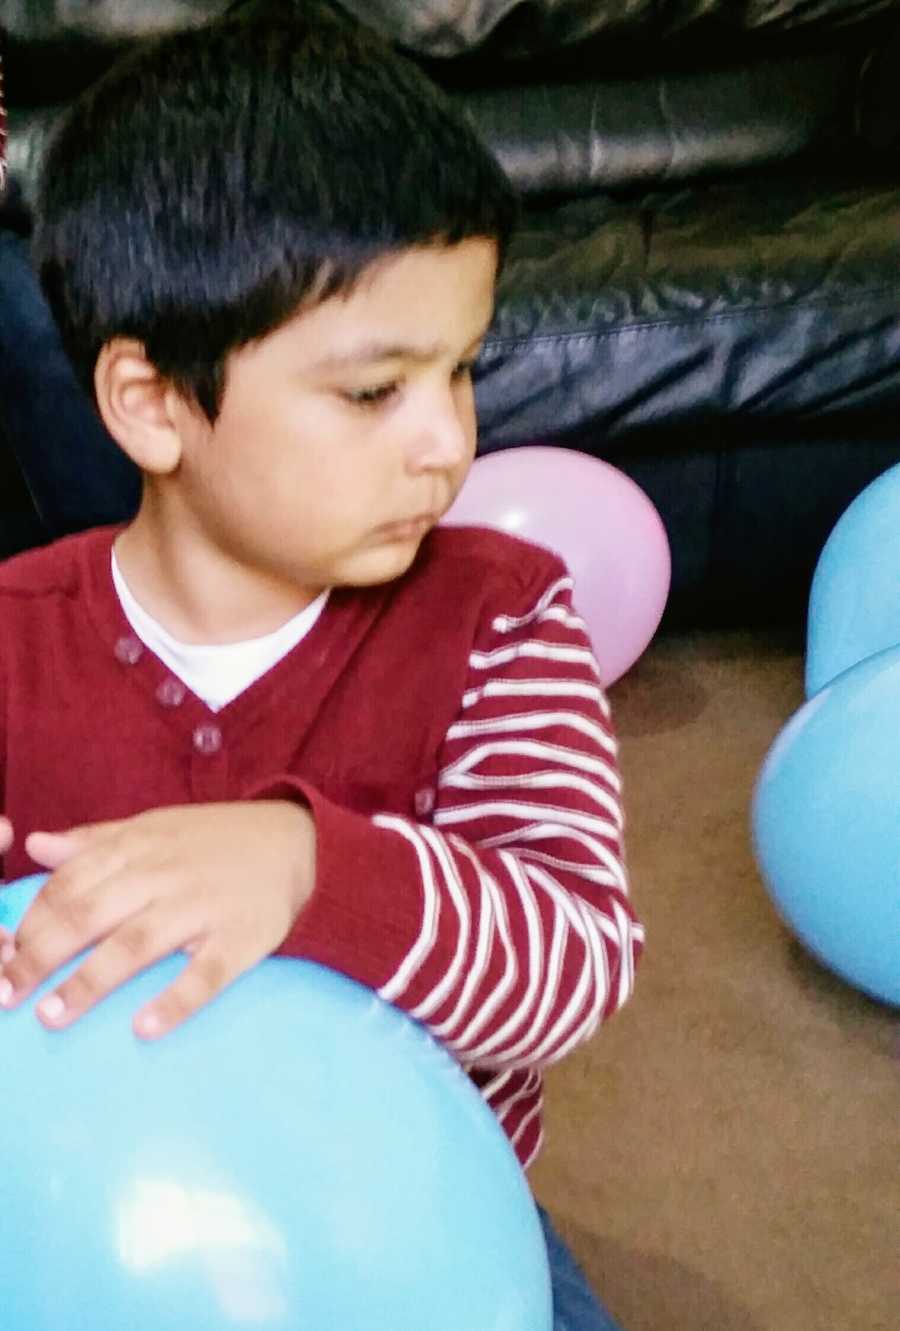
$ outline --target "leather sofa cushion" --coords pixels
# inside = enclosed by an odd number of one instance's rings
[[[804,153],[846,153],[853,148],[858,119],[859,54],[854,51],[829,52],[761,60],[723,70],[688,72],[633,79],[503,87],[454,93],[454,100],[524,194],[573,194],[635,186],[651,188],[792,159]]]
[[[5,0],[0,7],[0,17],[8,30],[7,92],[10,106],[29,107],[59,104],[68,101],[101,76],[118,55],[128,52],[137,42],[168,31],[201,26],[225,12],[230,0]]]
[[[33,208],[38,176],[49,133],[57,116],[63,108],[48,107],[25,110],[10,108],[8,114],[9,129],[7,150],[8,158],[8,171],[12,189],[16,190],[15,201],[17,208],[30,220],[30,213]],[[0,220],[4,225],[8,224],[5,213],[12,205],[9,200],[4,199],[0,208]]]
[[[775,36],[801,28],[837,28],[865,21],[898,8],[896,0],[607,0],[457,0],[340,0],[341,5],[393,40],[424,57],[444,59],[462,56],[479,48],[507,60],[527,60],[544,57],[549,50],[597,42],[661,45],[686,36],[698,41],[717,37],[726,42],[747,33]]]
[[[605,189],[655,188],[813,155],[855,159],[859,151],[858,133],[868,125],[865,71],[882,69],[878,61],[867,60],[867,47],[847,42],[843,49],[754,60],[723,69],[663,74],[641,78],[506,86],[453,92],[449,94],[525,195],[574,195]],[[31,205],[48,130],[60,107],[22,106],[13,101],[10,108],[9,171],[27,205]],[[895,49],[882,81],[887,85],[900,63],[900,52]]]
[[[7,167],[7,119],[4,80],[4,62],[6,42],[5,32],[0,25],[0,198],[6,189],[8,165]]]
[[[576,81],[522,79],[475,86],[466,77],[457,83],[446,62],[423,62],[433,76],[443,80],[523,193],[565,195],[626,187],[651,188],[784,161],[812,151],[836,156],[855,152],[853,132],[866,124],[860,99],[864,71],[878,65],[871,59],[874,36],[865,25],[826,47],[791,55],[741,58],[742,42],[727,44],[728,65],[618,77],[591,76],[591,57]],[[58,107],[96,77],[137,38],[179,24],[200,24],[229,8],[229,0],[11,0],[11,50],[6,70],[10,111],[10,170],[26,205],[31,203],[47,130]],[[748,24],[763,17],[825,22],[871,15],[871,0],[765,3],[710,0],[648,5],[641,0],[602,0],[576,4],[569,0],[539,0],[522,8],[515,0],[471,0],[463,5],[445,0],[380,0],[370,11],[369,0],[339,0],[371,22],[381,16],[392,37],[433,31],[438,18],[469,41],[469,25],[537,13],[552,25],[578,19],[601,30],[662,31],[664,26],[722,19]],[[900,56],[895,52],[882,80],[892,89]],[[279,0],[246,0],[265,11]],[[882,121],[897,123],[890,107]],[[900,0],[892,0],[889,7],[900,12]]]
[[[573,195],[631,187],[654,188],[793,159],[807,153],[845,155],[856,152],[858,54],[834,52],[753,62],[730,70],[666,75],[646,79],[501,88],[451,94],[523,195]],[[33,204],[37,175],[50,128],[60,107],[13,108],[10,112],[9,168],[29,206]]]
[[[8,30],[22,41],[43,41],[91,38],[98,41],[112,41],[128,36],[147,36],[165,31],[201,25],[225,10],[231,0],[4,0],[2,18]]]
[[[707,67],[753,56],[758,43],[789,43],[796,34],[806,50],[817,34],[840,42],[845,29],[900,15],[900,0],[327,0],[355,16],[418,58],[438,80],[461,86],[486,81],[488,85],[520,77],[533,81],[567,69],[577,77],[621,74],[627,69],[638,75],[683,63]],[[309,0],[3,0],[2,20],[9,32],[8,96],[14,106],[54,105],[70,98],[100,75],[111,59],[139,40],[167,30],[202,25],[232,8],[308,7]]]
[[[897,410],[900,405],[900,272],[895,241],[900,231],[900,187],[785,177],[716,184],[621,199],[595,197],[532,213],[514,241],[501,280],[496,316],[475,376],[482,446],[487,449],[543,438],[590,433],[595,440],[615,441],[661,426],[668,430],[727,419],[748,423]]]

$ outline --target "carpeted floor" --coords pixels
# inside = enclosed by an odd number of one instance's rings
[[[764,892],[749,849],[748,805],[758,767],[776,733],[802,700],[801,644],[782,635],[707,633],[664,636],[611,694],[622,744],[633,896],[648,929],[648,944],[634,998],[626,1009],[548,1077],[546,1145],[530,1179],[625,1331],[896,1331],[900,1317],[900,1017],[829,975],[785,931]]]

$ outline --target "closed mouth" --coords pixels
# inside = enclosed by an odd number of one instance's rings
[[[402,533],[415,531],[419,528],[432,525],[436,519],[435,514],[429,513],[415,517],[385,524],[378,530],[389,533]]]

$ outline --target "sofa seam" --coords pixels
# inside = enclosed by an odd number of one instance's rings
[[[485,341],[485,349],[502,346],[517,346],[530,347],[536,344],[568,342],[579,340],[596,340],[663,328],[676,329],[715,323],[756,314],[763,314],[786,309],[815,309],[839,307],[848,308],[869,298],[862,296],[837,301],[831,300],[786,301],[763,305],[749,305],[736,309],[715,314],[678,318],[666,318],[618,325],[612,328],[541,334],[488,336]],[[900,286],[877,288],[883,298],[900,295]]]

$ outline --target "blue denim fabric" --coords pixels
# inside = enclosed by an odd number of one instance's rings
[[[539,1212],[544,1231],[550,1264],[554,1309],[553,1331],[621,1331],[620,1327],[598,1301],[588,1285],[586,1278],[571,1253],[555,1230],[547,1213],[539,1207]]]
[[[50,535],[56,537],[104,523],[125,520],[135,512],[139,497],[139,479],[136,469],[110,438],[87,396],[76,379],[31,265],[27,242],[16,233],[0,228],[0,419],[36,507]]]

